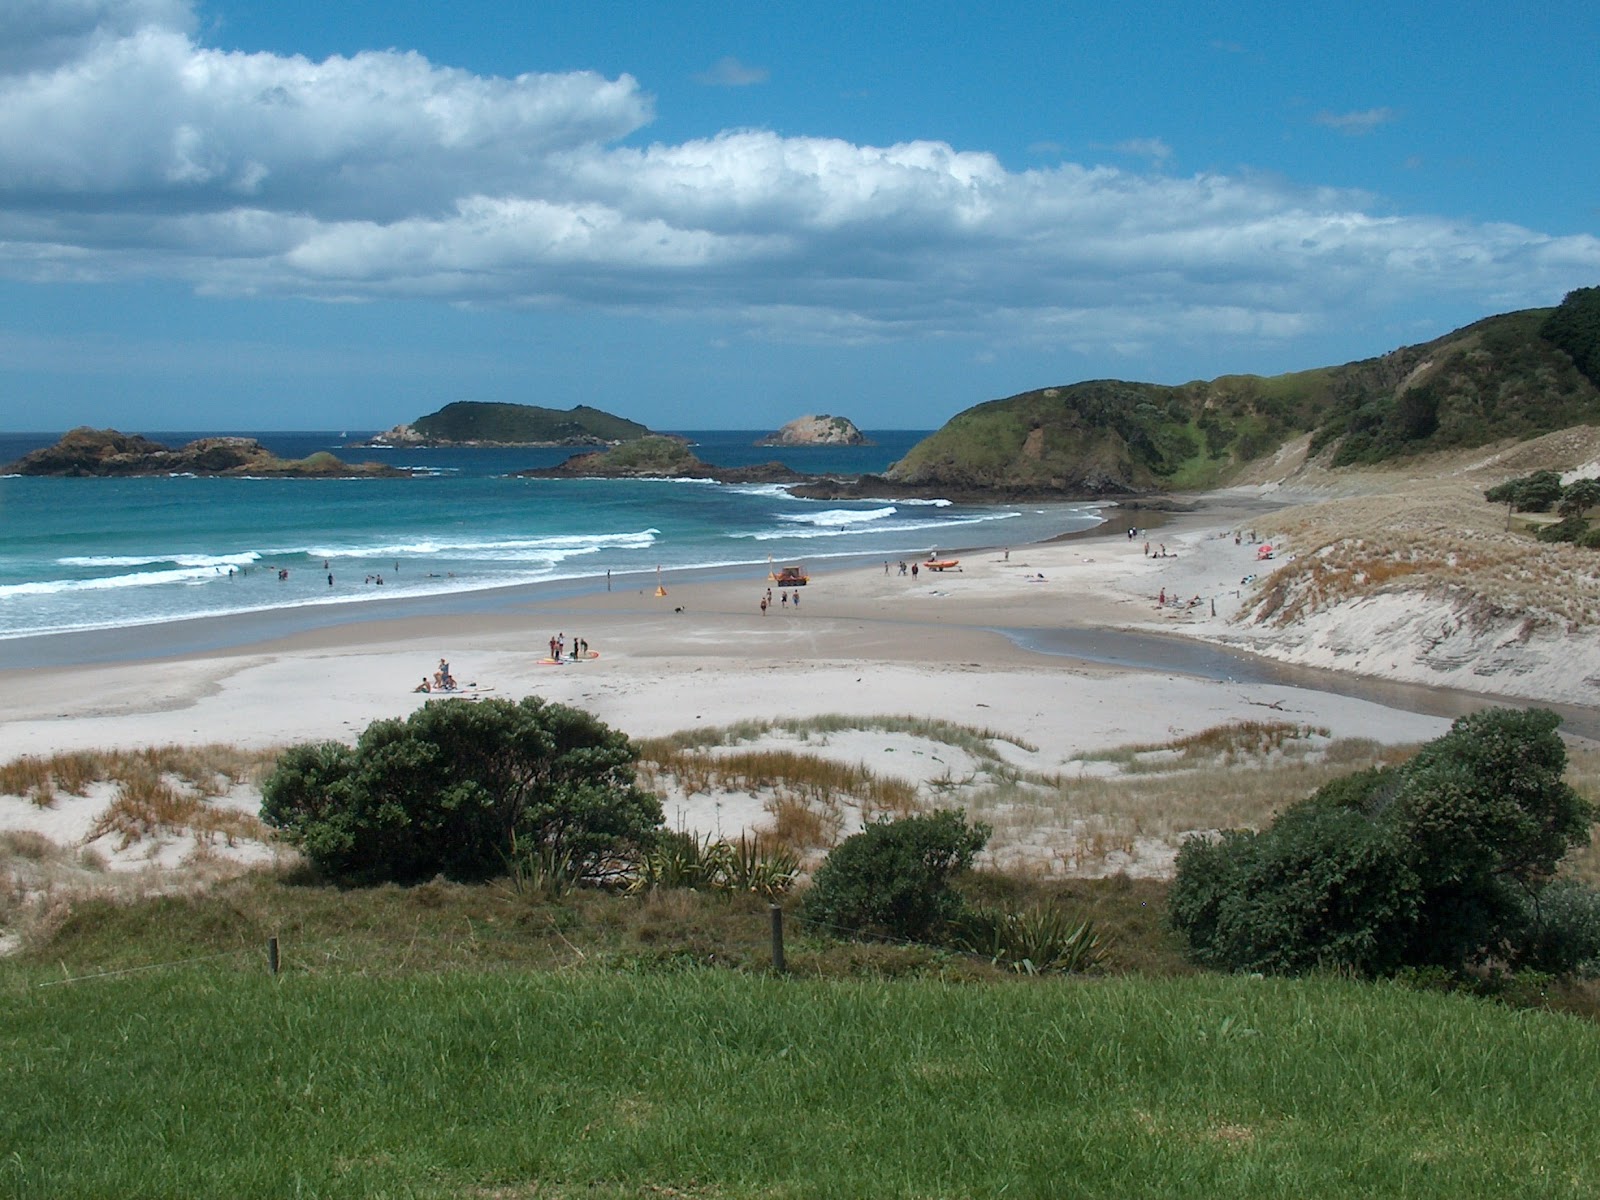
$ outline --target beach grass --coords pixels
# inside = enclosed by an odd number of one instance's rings
[[[1600,1071],[1600,1027],[1570,1018],[1335,978],[1292,982],[1219,977],[953,985],[939,980],[803,980],[693,969],[629,975],[587,973],[283,974],[204,966],[45,988],[33,972],[4,977],[8,1019],[0,1031],[0,1184],[11,1196],[498,1197],[1345,1196],[1349,1195],[1589,1197],[1600,1183],[1600,1150],[1588,1121],[1593,1077]]]
[[[1287,538],[1298,551],[1292,560],[1281,560],[1261,586],[1255,609],[1257,619],[1288,627],[1313,612],[1379,592],[1395,590],[1447,593],[1458,598],[1465,613],[1524,612],[1529,621],[1555,621],[1577,630],[1600,625],[1600,579],[1594,571],[1594,551],[1572,545],[1540,543],[1524,532],[1508,530],[1504,506],[1484,501],[1482,479],[1453,478],[1408,486],[1403,505],[1392,494],[1342,497],[1261,516],[1257,531],[1274,540]]]

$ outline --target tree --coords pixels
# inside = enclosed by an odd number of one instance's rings
[[[1595,386],[1600,387],[1600,287],[1579,288],[1567,294],[1560,305],[1545,320],[1540,331],[1543,337],[1569,354],[1578,370]]]
[[[286,833],[322,871],[348,882],[412,882],[441,873],[458,880],[483,879],[499,873],[512,853],[537,846],[569,861],[576,876],[596,881],[624,870],[651,841],[662,820],[659,801],[634,786],[636,752],[626,738],[586,712],[530,696],[520,702],[447,700],[428,703],[405,720],[376,721],[361,734],[354,749],[335,743],[300,745],[285,752],[263,787],[262,819]]]
[[[1564,782],[1565,748],[1556,732],[1559,717],[1545,710],[1492,709],[1463,718],[1401,768],[1368,771],[1337,780],[1288,810],[1261,833],[1231,832],[1216,841],[1192,840],[1179,853],[1170,916],[1199,961],[1232,969],[1295,972],[1322,965],[1380,975],[1406,965],[1437,965],[1455,969],[1493,957],[1516,961],[1529,930],[1527,900],[1544,888],[1565,852],[1587,839],[1594,811]]]
[[[1545,512],[1561,498],[1563,490],[1558,472],[1551,470],[1541,470],[1526,476],[1514,478],[1487,490],[1484,494],[1487,501],[1498,503],[1506,503],[1517,511]]]
[[[1600,480],[1592,478],[1580,478],[1565,487],[1557,504],[1557,512],[1564,517],[1583,517],[1589,509],[1600,503]]]
[[[881,935],[923,941],[957,919],[964,910],[964,901],[951,885],[954,877],[969,867],[990,836],[991,828],[980,823],[969,825],[959,808],[875,823],[835,846],[817,872],[801,906],[801,915],[808,923],[835,931]]]

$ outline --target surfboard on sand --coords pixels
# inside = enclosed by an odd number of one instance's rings
[[[598,659],[601,654],[597,651],[590,650],[574,659],[570,657],[564,657],[558,660],[550,657],[545,657],[538,660],[539,665],[566,665],[575,662],[580,662]]]

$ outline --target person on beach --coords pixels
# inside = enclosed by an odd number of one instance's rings
[[[1147,558],[1150,554],[1150,543],[1146,540],[1143,544],[1143,553]]]
[[[1158,606],[1164,606],[1166,602],[1166,595],[1165,588],[1162,587],[1158,596]]]
[[[431,683],[425,675],[418,686],[412,690],[417,693],[427,693],[431,692]]]
[[[918,576],[919,570],[918,564],[912,562],[911,568],[910,568],[912,577],[915,578]]]
[[[789,594],[787,590],[780,592],[781,602],[782,606],[786,608],[788,604]]]
[[[760,601],[759,605],[762,616],[765,616],[767,611],[769,602],[767,598],[763,596]]]
[[[793,605],[796,610],[798,609],[800,602],[800,594],[797,589],[793,594]]]

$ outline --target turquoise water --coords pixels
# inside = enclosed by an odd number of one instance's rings
[[[381,460],[413,472],[409,479],[284,480],[171,477],[127,479],[0,478],[0,639],[181,621],[202,617],[449,596],[563,580],[600,582],[609,571],[620,585],[693,568],[909,555],[1031,541],[1098,524],[1094,509],[1065,505],[976,506],[924,500],[805,501],[776,486],[728,486],[692,481],[538,480],[514,478],[514,471],[560,462],[568,450],[344,450],[348,436],[335,432],[252,434],[285,458],[328,448],[350,460]],[[730,467],[778,459],[805,471],[880,472],[925,434],[910,431],[875,432],[876,446],[787,450],[753,447],[756,431],[693,431],[700,458]],[[0,435],[0,463],[55,440],[56,435]],[[202,434],[151,432],[158,440],[178,445]]]

